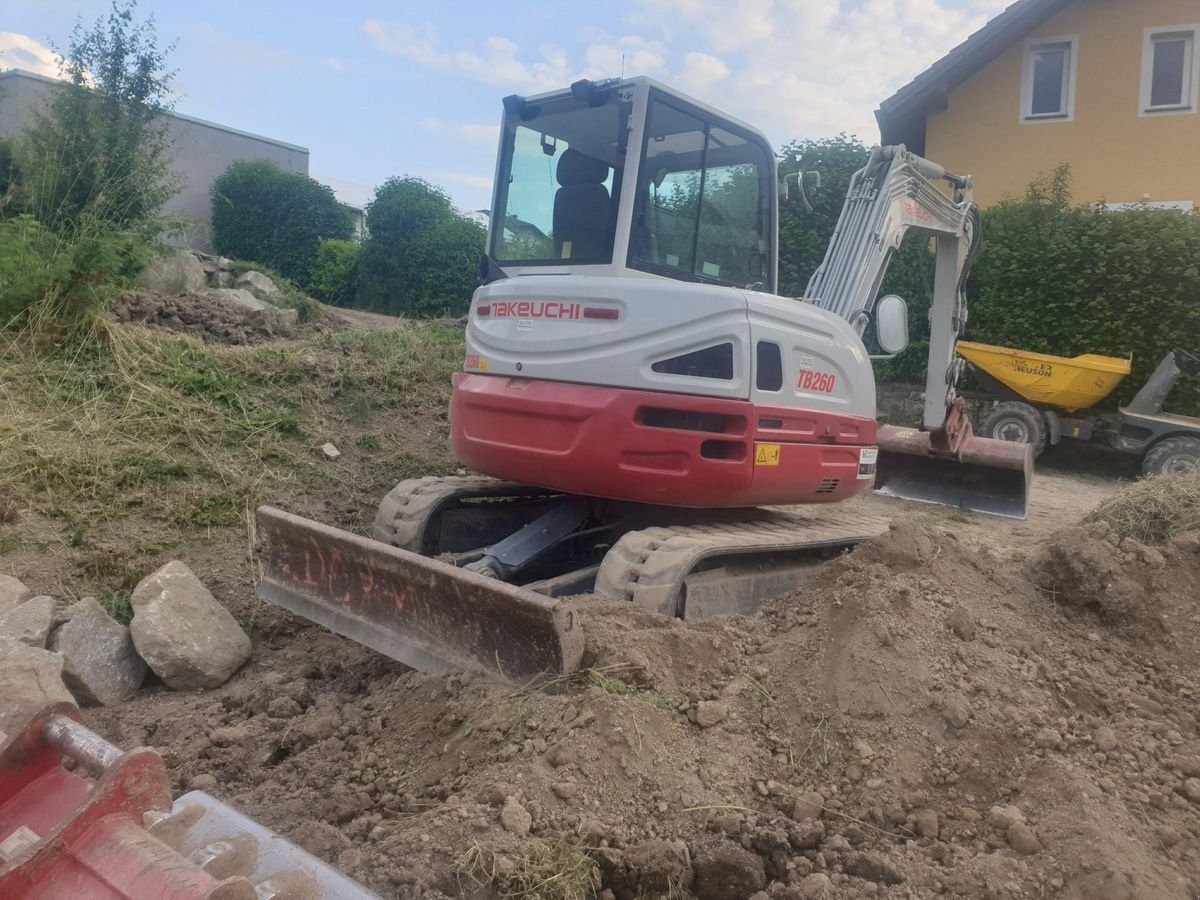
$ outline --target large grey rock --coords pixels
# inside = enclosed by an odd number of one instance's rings
[[[247,290],[239,288],[213,288],[202,291],[201,296],[220,299],[231,302],[251,311],[276,310],[274,306],[256,297]]]
[[[241,288],[264,295],[269,296],[279,293],[279,289],[272,279],[262,273],[252,270],[244,273],[235,280],[234,284],[236,288]]]
[[[17,579],[11,576],[0,574],[0,615],[9,612],[32,597],[34,593]]]
[[[0,615],[0,635],[13,638],[38,649],[44,650],[56,609],[56,601],[50,596],[38,596],[26,601],[7,613]]]
[[[48,705],[57,702],[74,702],[62,680],[63,660],[57,654],[29,646],[10,637],[0,636],[0,682],[3,700],[0,704],[0,732],[6,733],[23,725],[27,717]]]
[[[154,260],[140,275],[138,281],[139,286],[147,290],[162,294],[194,293],[203,290],[206,285],[206,275],[203,265],[190,251],[181,252]]]
[[[191,690],[217,687],[229,678],[250,656],[251,642],[233,617],[215,598],[183,562],[172,561],[141,581],[135,589],[131,599],[134,615],[130,628],[135,646],[150,668],[173,690]]]
[[[66,610],[68,621],[55,631],[49,647],[63,657],[63,681],[81,705],[109,705],[128,698],[140,687],[146,673],[146,665],[138,655],[128,629],[112,619],[94,598],[85,598]]]

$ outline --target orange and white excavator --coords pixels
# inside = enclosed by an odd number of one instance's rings
[[[772,147],[759,131],[648,78],[579,82],[562,91],[505,99],[487,252],[467,322],[464,369],[454,377],[451,422],[454,453],[480,476],[402,481],[381,503],[371,538],[358,537],[265,506],[258,514],[266,598],[418,668],[481,667],[519,678],[576,665],[583,644],[572,614],[554,598],[589,591],[686,619],[748,611],[794,584],[800,569],[884,528],[880,517],[828,506],[866,490],[1002,515],[1024,517],[1032,469],[1028,447],[975,437],[955,388],[961,368],[954,347],[967,319],[964,283],[980,237],[970,181],[898,147],[878,147],[853,181],[824,261],[799,299],[777,296],[778,205],[790,198],[807,205],[815,179],[804,174],[779,185]],[[908,342],[906,305],[898,296],[877,297],[890,258],[910,230],[937,239],[923,422],[918,429],[877,426],[872,354],[898,354]]]

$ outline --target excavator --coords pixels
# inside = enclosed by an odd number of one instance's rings
[[[467,320],[463,369],[454,378],[450,417],[453,453],[475,476],[407,479],[383,498],[369,538],[267,507],[257,510],[262,597],[418,669],[468,668],[519,680],[575,669],[583,652],[582,625],[566,597],[589,592],[688,620],[749,611],[792,588],[809,568],[886,529],[886,519],[854,503],[834,507],[873,486],[877,493],[1017,518],[1026,515],[1033,460],[1027,445],[976,437],[955,386],[964,364],[954,350],[968,317],[964,285],[981,236],[971,181],[895,145],[876,148],[851,183],[826,255],[801,298],[777,296],[780,203],[810,205],[816,172],[779,179],[771,143],[754,128],[649,78],[581,80],[560,91],[505,98],[485,259]],[[919,428],[878,425],[872,357],[898,354],[908,343],[908,311],[901,297],[878,295],[890,258],[910,231],[934,240],[936,256],[924,407]]]

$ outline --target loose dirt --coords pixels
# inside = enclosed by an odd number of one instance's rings
[[[49,510],[20,512],[0,533],[25,535],[0,564],[37,590],[68,597],[92,567],[112,557],[139,576],[170,558],[183,558],[252,633],[255,653],[244,669],[218,690],[181,695],[151,684],[126,704],[85,710],[85,722],[125,747],[146,744],[162,752],[177,791],[201,787],[332,862],[385,897],[827,898],[926,897],[1183,900],[1200,894],[1200,676],[1200,538],[1186,534],[1157,549],[1122,540],[1104,526],[1076,524],[1118,485],[1109,460],[1054,459],[1038,467],[1030,519],[1016,523],[871,497],[856,501],[896,519],[889,533],[820,569],[800,589],[752,616],[688,625],[586,597],[574,601],[589,643],[583,672],[548,684],[514,686],[476,675],[418,673],[255,601],[247,515],[237,525],[181,525],[164,513],[107,519],[79,548]],[[270,500],[307,515],[361,532],[386,481],[430,467],[434,446],[445,440],[444,405],[406,370],[381,383],[356,379],[350,359],[379,356],[380,341],[350,334],[307,347],[286,345],[262,390],[279,390],[306,373],[319,396],[307,401],[304,442],[337,436],[343,459],[291,469],[294,491]],[[375,409],[375,394],[404,401]]]
[[[206,342],[236,345],[262,343],[273,339],[288,331],[273,312],[249,310],[231,301],[219,297],[188,294],[165,296],[152,293],[132,291],[122,295],[114,301],[112,311],[117,321],[141,324],[153,329],[190,335]]]
[[[701,898],[776,896],[1187,898],[1200,888],[1200,749],[1196,721],[1200,539],[1190,535],[1161,550],[1119,541],[1102,526],[1065,530],[1024,562],[972,545],[945,527],[900,519],[887,535],[828,565],[800,590],[754,616],[688,626],[594,599],[577,601],[589,646],[583,675],[524,691],[478,676],[417,674],[330,635],[300,626],[277,632],[243,673],[219,691],[193,697],[160,692],[90,716],[94,725],[126,744],[144,742],[162,749],[179,787],[205,786],[390,897],[471,896],[483,862],[502,880],[534,847],[568,838],[595,860],[603,888],[617,897],[678,896],[688,886]]]

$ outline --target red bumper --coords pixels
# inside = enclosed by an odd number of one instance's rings
[[[455,374],[451,419],[454,452],[461,463],[487,475],[575,494],[651,504],[702,508],[755,506],[839,501],[858,493],[872,483],[876,426],[874,419],[792,408],[759,406],[742,401],[464,373]]]

